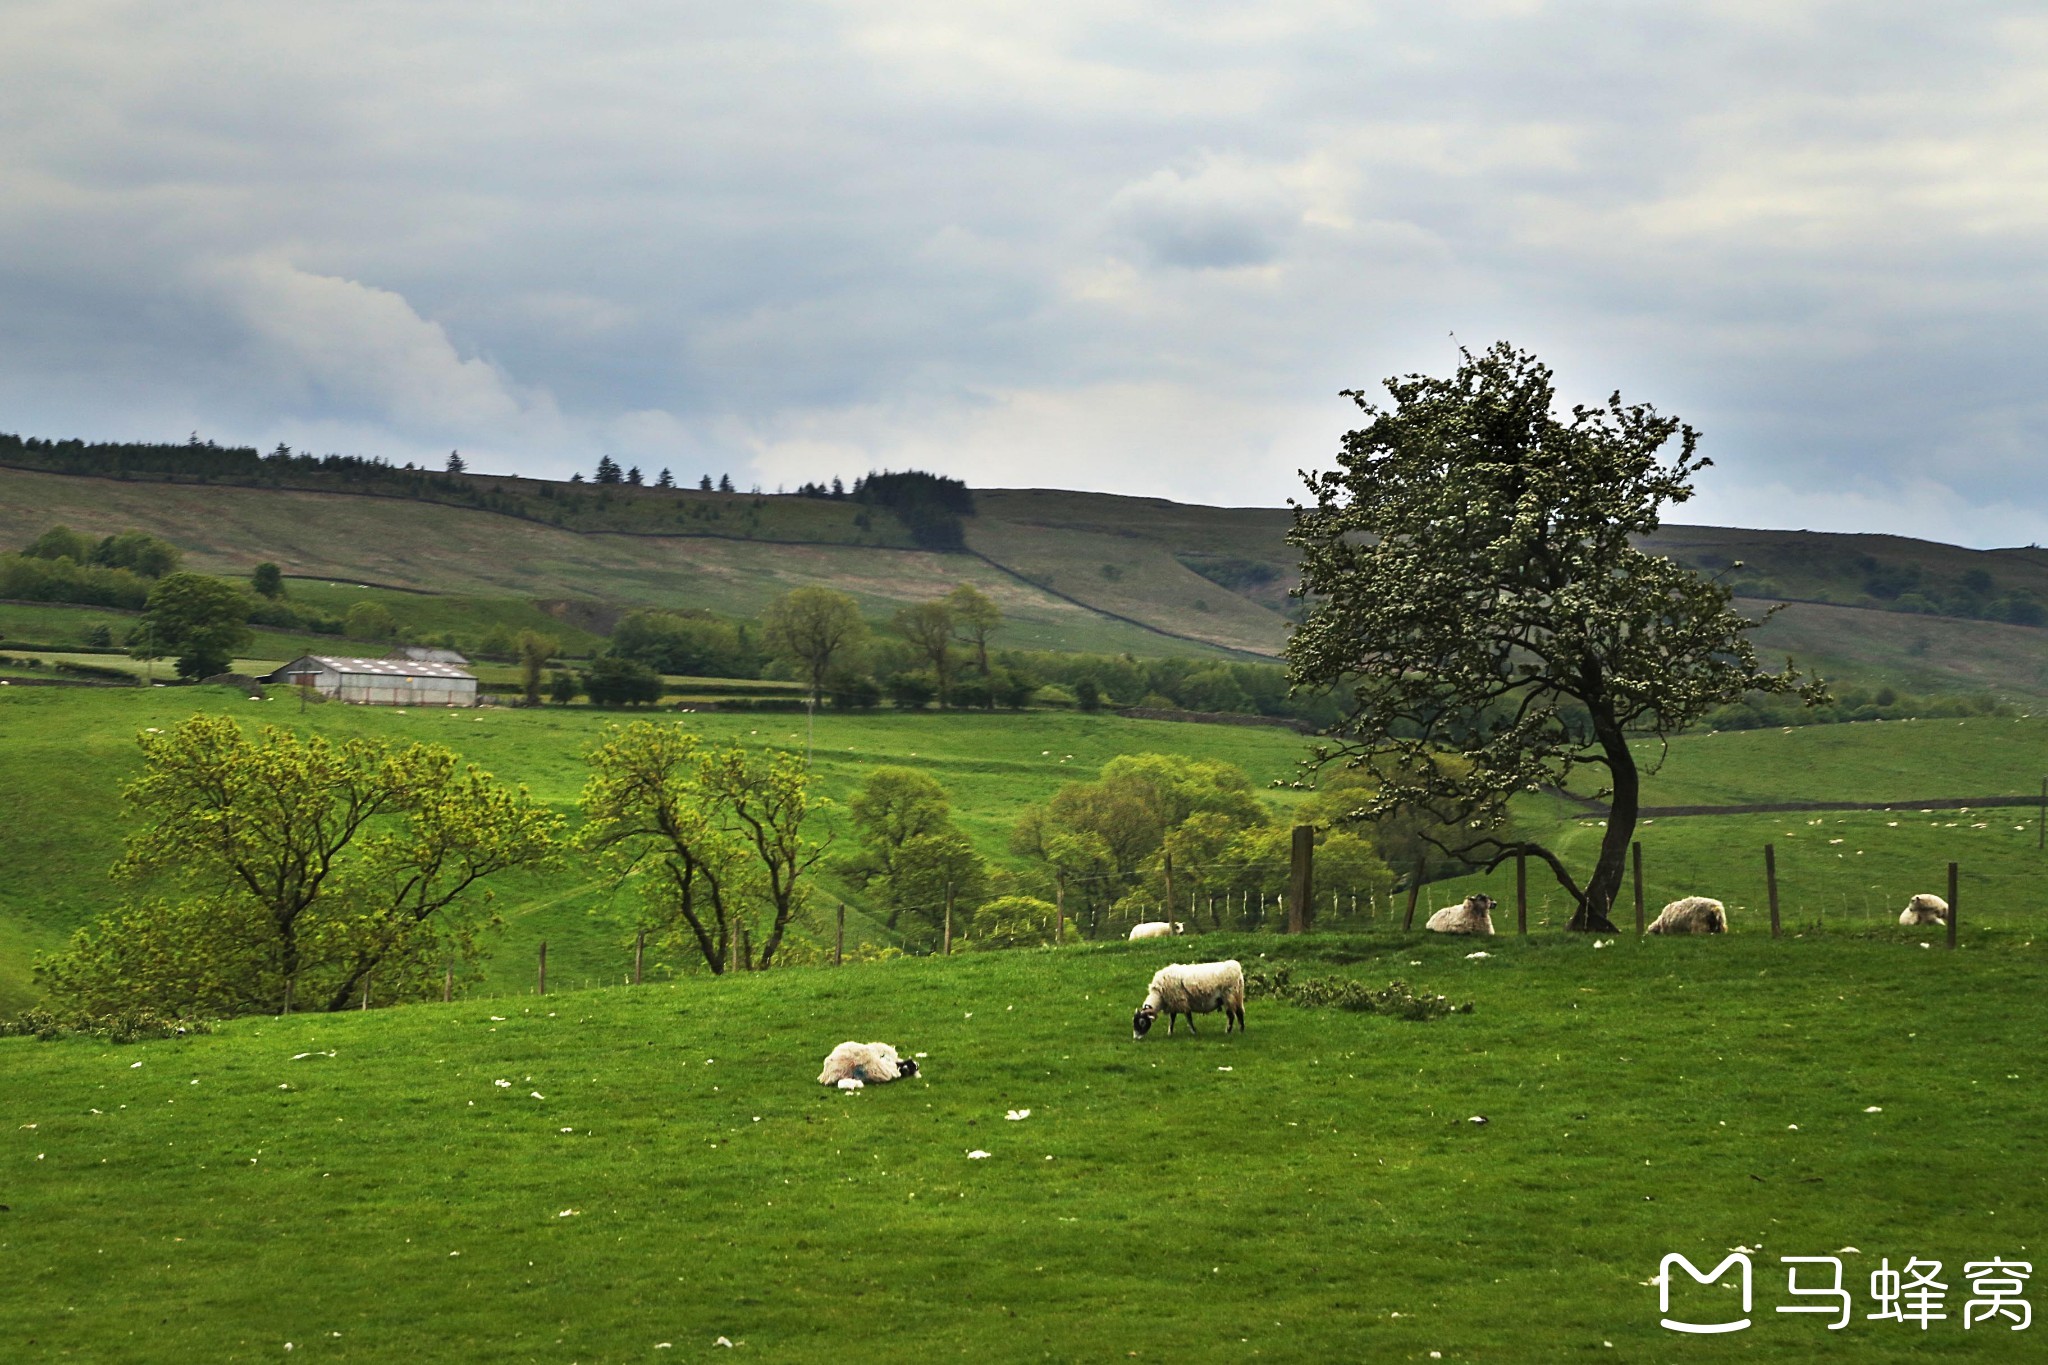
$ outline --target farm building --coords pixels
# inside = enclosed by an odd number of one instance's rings
[[[441,647],[417,645],[401,645],[390,651],[386,657],[393,660],[453,665],[459,667],[467,666],[469,659],[456,649]]]
[[[267,682],[310,687],[326,697],[361,704],[469,707],[478,704],[478,684],[475,676],[452,664],[310,655],[293,660],[263,679]]]

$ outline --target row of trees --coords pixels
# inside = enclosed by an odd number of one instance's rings
[[[139,822],[114,873],[128,893],[116,909],[78,932],[64,951],[38,963],[38,976],[62,1011],[97,1017],[144,1007],[171,1015],[221,1015],[346,1007],[438,996],[446,976],[471,977],[499,923],[486,882],[514,870],[550,872],[572,853],[593,857],[634,893],[636,927],[715,972],[770,968],[804,908],[823,845],[805,831],[818,805],[800,759],[708,743],[677,726],[646,723],[615,729],[588,757],[591,774],[581,800],[582,826],[572,839],[564,818],[437,745],[305,738],[267,726],[252,736],[226,717],[197,715],[167,731],[140,735],[144,772],[124,793]]]

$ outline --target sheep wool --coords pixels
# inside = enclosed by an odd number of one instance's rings
[[[1897,921],[1903,926],[1914,926],[1946,923],[1950,909],[1949,904],[1940,896],[1922,893],[1912,897]]]
[[[1441,933],[1480,935],[1494,935],[1494,930],[1489,913],[1496,904],[1493,898],[1482,894],[1473,894],[1459,905],[1443,908],[1431,915],[1426,926],[1428,930]]]
[[[1647,933],[1664,935],[1687,934],[1711,934],[1727,932],[1727,915],[1723,903],[1711,898],[1694,896],[1684,898],[1666,905],[1647,929]]]
[[[1184,933],[1184,924],[1180,922],[1146,922],[1135,925],[1129,932],[1128,940],[1136,940],[1177,935]]]
[[[849,1079],[866,1084],[882,1083],[917,1074],[919,1068],[914,1060],[901,1057],[893,1047],[885,1043],[866,1043],[847,1041],[837,1045],[827,1057],[818,1080],[821,1085],[838,1085]]]
[[[1153,975],[1144,1003],[1136,1011],[1133,1021],[1134,1038],[1142,1040],[1161,1011],[1168,1016],[1170,1036],[1174,1030],[1175,1015],[1185,1015],[1192,1033],[1194,1013],[1226,1012],[1226,1033],[1244,1028],[1245,981],[1241,964],[1235,960],[1196,964],[1170,964]]]

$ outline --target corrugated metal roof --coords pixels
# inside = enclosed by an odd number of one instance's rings
[[[291,673],[297,663],[312,662],[338,674],[475,680],[473,674],[451,665],[403,660],[309,655],[293,661],[277,671],[277,676]]]
[[[394,649],[386,657],[396,659],[462,666],[469,662],[468,658],[457,650],[439,647],[412,645],[404,645]]]

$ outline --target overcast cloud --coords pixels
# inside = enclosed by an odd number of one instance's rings
[[[1358,416],[1337,390],[1455,364],[1455,344],[1510,339],[1549,360],[1569,401],[1620,390],[1694,422],[1716,464],[1676,520],[1911,533],[1982,546],[2047,540],[2048,384],[2048,22],[2033,5],[1895,3],[1256,3],[609,3],[15,3],[0,7],[0,429],[55,436],[214,439],[435,461],[460,446],[475,468],[563,476],[609,453],[626,463],[774,485],[915,464],[987,486],[1065,485],[1213,503],[1279,504]]]

